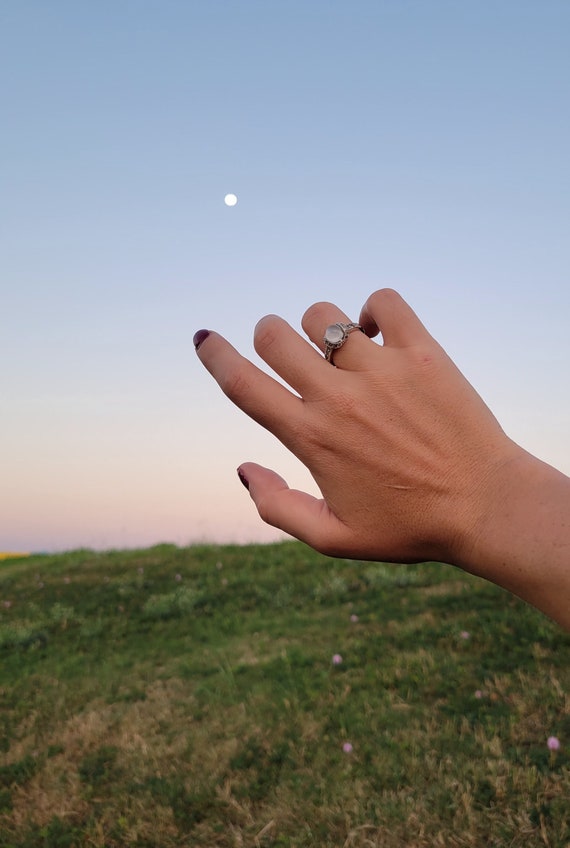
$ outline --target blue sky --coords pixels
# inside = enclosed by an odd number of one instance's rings
[[[195,359],[191,335],[200,327],[216,328],[254,359],[251,337],[257,318],[274,311],[299,328],[301,315],[312,302],[331,299],[354,317],[371,291],[389,284],[400,290],[491,406],[512,438],[570,474],[569,312],[570,222],[570,4],[565,2],[390,0],[372,2],[172,0],[79,2],[17,0],[0,5],[0,304],[0,550],[53,550],[78,546],[117,547],[176,541],[272,539],[279,535],[262,526],[234,471],[240,461],[255,460],[274,467],[296,486],[312,486],[307,474],[273,439],[231,406]],[[239,195],[236,208],[222,203],[227,191]]]

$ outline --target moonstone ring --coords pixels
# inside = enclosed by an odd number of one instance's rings
[[[359,330],[364,333],[362,326],[356,323],[344,323],[338,322],[327,327],[323,339],[325,347],[325,359],[333,365],[332,358],[333,352],[342,346],[346,341],[350,333],[354,330]]]

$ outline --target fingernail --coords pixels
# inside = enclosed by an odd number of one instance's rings
[[[205,339],[209,336],[210,332],[204,329],[201,329],[196,332],[193,338],[193,343],[195,347],[196,351],[198,350]]]
[[[241,469],[242,468],[238,468],[237,472],[239,478],[241,482],[248,491],[249,491],[249,483],[245,475]]]

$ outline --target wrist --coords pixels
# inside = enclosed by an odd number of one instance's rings
[[[465,525],[470,529],[460,538],[455,562],[468,571],[496,583],[537,607],[566,627],[570,627],[570,523],[568,519],[570,502],[570,479],[555,469],[511,442],[509,448],[481,480],[471,506],[470,520]]]

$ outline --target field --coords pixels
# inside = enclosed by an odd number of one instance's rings
[[[488,584],[437,563],[403,566],[330,560],[295,542],[266,546],[160,546],[145,550],[98,553],[86,550],[3,561],[0,567],[0,845],[4,848],[231,846],[290,846],[296,848],[421,848],[434,846],[570,847],[570,637],[535,611]]]

